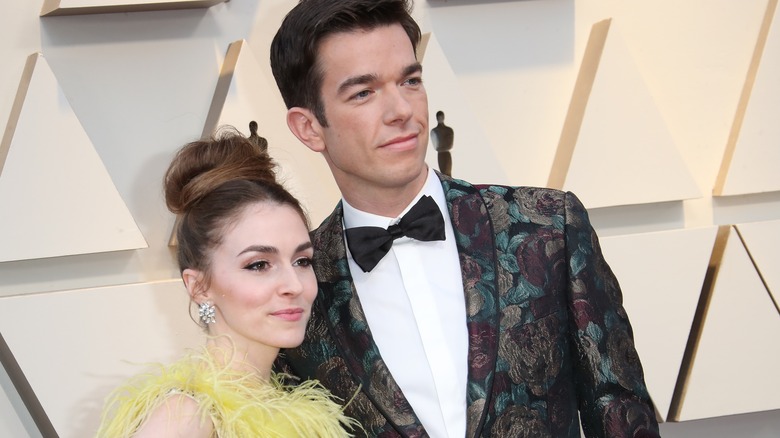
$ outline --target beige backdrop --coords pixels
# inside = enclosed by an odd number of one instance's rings
[[[423,61],[433,128],[436,110],[445,110],[447,124],[455,129],[453,176],[477,182],[559,186],[576,192],[589,207],[607,257],[621,282],[652,395],[656,402],[664,436],[694,437],[717,436],[770,437],[780,428],[780,360],[777,261],[773,255],[780,239],[780,194],[775,170],[780,142],[776,121],[780,96],[775,73],[780,67],[780,27],[775,0],[626,2],[618,0],[554,0],[536,1],[418,0],[415,13],[428,39]],[[165,209],[160,189],[161,177],[173,152],[215,120],[243,129],[253,118],[284,166],[289,185],[307,204],[316,225],[338,199],[325,165],[286,132],[281,104],[267,65],[269,40],[293,0],[207,2],[209,7],[138,12],[39,17],[44,1],[8,0],[0,4],[0,126],[4,126],[0,161],[0,330],[54,427],[61,437],[91,436],[107,391],[147,362],[172,360],[184,347],[201,343],[201,335],[187,314],[187,302],[168,243],[174,219]],[[0,436],[39,436],[8,376],[0,370]],[[28,57],[40,53],[34,72],[47,73],[41,81],[24,70]],[[220,83],[220,71],[231,62],[231,75]],[[230,46],[240,49],[235,59],[227,55]],[[101,0],[105,7],[126,3]],[[436,168],[435,153],[426,158]],[[67,175],[79,176],[80,187]]]

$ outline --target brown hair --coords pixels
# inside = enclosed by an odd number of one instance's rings
[[[248,205],[266,202],[289,206],[297,211],[308,229],[309,225],[307,217],[299,201],[286,190],[276,179],[275,164],[268,154],[260,152],[256,146],[232,127],[227,127],[219,130],[212,138],[191,142],[180,149],[171,162],[164,178],[165,199],[168,209],[179,216],[178,226],[176,233],[178,244],[177,255],[180,271],[190,268],[200,270],[205,276],[205,285],[209,284],[210,251],[221,242],[225,231]]]
[[[410,0],[301,0],[287,15],[277,32],[271,44],[270,61],[273,74],[287,108],[298,107],[306,108],[312,111],[322,126],[328,126],[324,107],[321,98],[321,88],[323,74],[318,58],[319,45],[326,37],[335,33],[346,33],[358,30],[370,30],[383,26],[398,24],[402,26],[409,38],[415,51],[421,38],[421,32],[418,25],[411,16],[412,5]]]

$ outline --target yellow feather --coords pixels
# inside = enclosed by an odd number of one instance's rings
[[[343,410],[336,397],[314,380],[305,381],[294,387],[282,383],[284,375],[273,374],[269,382],[261,381],[256,375],[231,369],[216,363],[211,355],[205,349],[201,352],[190,352],[177,362],[168,366],[156,365],[153,371],[136,376],[113,392],[109,397],[98,434],[102,438],[129,438],[137,431],[149,415],[172,394],[185,394],[197,401],[202,421],[212,421],[219,438],[256,437],[283,438],[296,437],[331,438],[352,437],[347,431],[361,428],[356,421],[344,415]]]

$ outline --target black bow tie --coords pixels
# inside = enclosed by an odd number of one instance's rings
[[[431,197],[426,195],[421,198],[401,219],[399,223],[392,225],[387,229],[367,226],[350,228],[346,230],[347,244],[356,263],[365,272],[371,271],[390,249],[395,239],[404,236],[423,241],[445,240],[444,221],[440,211],[436,203]]]

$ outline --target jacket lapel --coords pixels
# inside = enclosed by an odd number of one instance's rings
[[[498,281],[496,267],[495,237],[487,206],[478,189],[470,184],[437,173],[441,179],[455,235],[459,256],[466,304],[469,341],[467,395],[467,437],[479,435],[491,403],[494,372],[497,361],[499,321]],[[331,215],[313,234],[314,245],[317,250],[314,259],[315,269],[320,287],[320,301],[333,337],[354,379],[362,385],[362,390],[385,417],[407,436],[421,436],[419,420],[388,370],[372,337],[349,270],[342,227],[343,211],[340,203]]]
[[[498,279],[496,273],[496,263],[493,227],[488,215],[487,206],[476,187],[459,180],[454,180],[440,174],[455,235],[460,260],[466,305],[469,341],[467,395],[467,437],[479,436],[491,401],[494,372],[497,358],[499,322]]]
[[[315,249],[314,264],[320,292],[319,300],[332,336],[352,376],[362,386],[362,390],[386,419],[407,436],[421,436],[420,422],[382,359],[378,348],[373,339],[350,273],[342,227],[343,210],[340,202],[333,213],[312,235]]]

